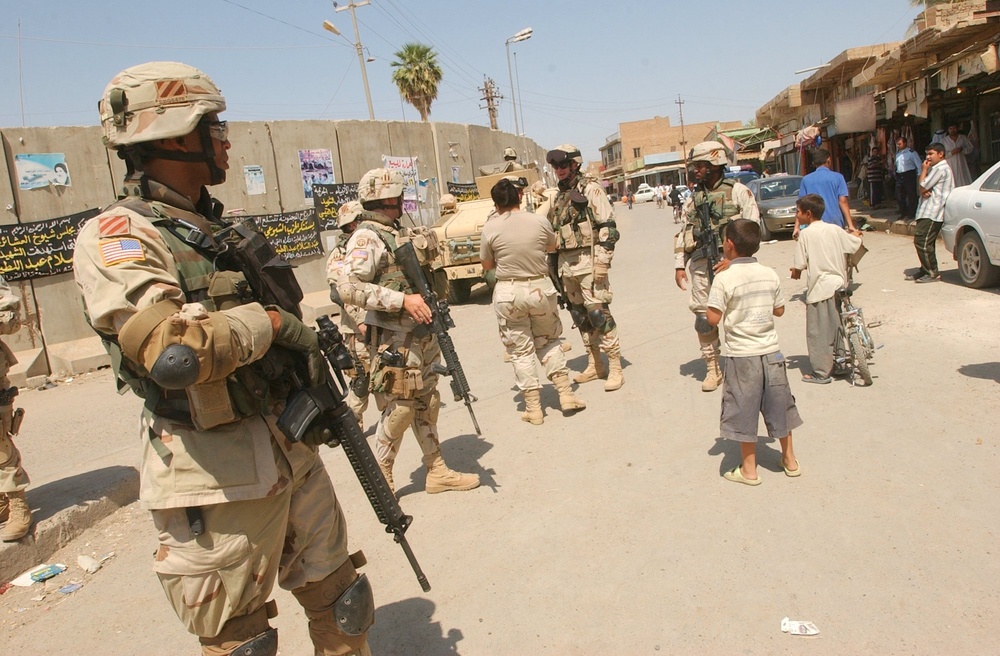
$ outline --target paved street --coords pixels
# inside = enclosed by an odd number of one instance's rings
[[[720,474],[739,463],[739,446],[717,439],[720,393],[701,393],[702,364],[686,296],[673,283],[670,211],[648,203],[628,209],[616,204],[622,236],[611,273],[627,383],[613,394],[590,382],[579,388],[588,410],[568,419],[552,409],[557,397],[550,386],[543,393],[546,423],[535,428],[518,420],[511,366],[504,363],[488,295],[480,289],[470,305],[455,308],[453,336],[473,388],[483,439],[477,439],[464,406],[448,400],[440,421],[444,452],[452,467],[480,473],[485,485],[474,492],[425,495],[418,447],[408,436],[395,466],[402,507],[415,517],[407,537],[434,589],[423,594],[399,549],[381,529],[339,449],[323,453],[348,518],[353,548],[365,550],[378,606],[370,644],[377,655],[664,654],[995,654],[1000,605],[998,434],[1000,367],[998,290],[972,291],[960,286],[953,259],[938,244],[944,282],[922,286],[903,281],[902,271],[917,264],[911,238],[869,232],[855,296],[879,343],[872,387],[802,385],[798,369],[807,365],[802,283],[787,278],[795,243],[787,238],[762,246],[758,259],[779,272],[789,309],[776,325],[804,425],[794,436],[803,475],[795,480],[782,475],[776,441],[757,448],[763,484],[755,488],[727,483]],[[70,565],[41,600],[41,585],[0,595],[0,643],[9,654],[55,653],[176,655],[197,653],[197,643],[173,617],[150,567],[156,537],[146,513],[133,503],[107,518],[50,560]],[[73,476],[135,465],[139,452],[136,399],[116,396],[107,371],[46,391],[27,391],[19,398],[28,412],[19,444],[46,517],[57,501],[40,493]],[[282,655],[310,653],[305,621],[290,593],[277,591]],[[822,632],[815,638],[791,637],[778,629],[785,616],[814,622]],[[75,564],[78,554],[101,556],[115,552],[99,573],[85,576]],[[571,367],[582,370],[585,360],[578,334],[569,334]],[[54,591],[74,579],[84,587],[68,597]]]

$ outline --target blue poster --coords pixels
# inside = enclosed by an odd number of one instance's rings
[[[19,182],[19,189],[26,190],[51,186],[71,186],[71,181],[64,153],[43,153],[41,154],[19,154],[14,157],[16,170]]]

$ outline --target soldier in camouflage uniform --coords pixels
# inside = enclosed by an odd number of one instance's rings
[[[337,285],[344,267],[347,242],[365,214],[359,201],[350,201],[338,209],[338,226],[342,231],[328,258],[327,265],[327,281],[331,288],[331,299],[341,308],[340,317],[340,331],[356,365],[360,366],[366,376],[370,375],[370,364],[369,349],[366,341],[367,327],[364,322],[366,310],[353,305],[343,304],[337,292]],[[359,395],[356,389],[359,379],[358,373],[355,369],[344,372],[353,379],[346,400],[363,429],[363,414],[367,408],[370,395],[366,389]],[[376,404],[380,411],[383,404],[376,394]],[[365,384],[362,376],[360,384]]]
[[[588,353],[588,367],[573,378],[577,384],[606,377],[605,392],[620,389],[624,381],[620,360],[621,350],[617,327],[609,307],[613,296],[608,275],[619,234],[615,223],[613,210],[605,192],[596,179],[583,175],[580,170],[583,160],[579,149],[567,143],[547,153],[547,161],[554,168],[558,183],[558,191],[548,211],[548,217],[557,236],[558,271],[569,302],[581,308],[586,318],[578,323],[584,346]],[[601,351],[608,356],[608,367],[602,360]]]
[[[12,438],[19,431],[23,410],[15,413],[13,403],[18,388],[12,386],[7,376],[10,369],[17,361],[9,347],[0,340],[0,522],[6,521],[6,525],[0,533],[0,540],[7,542],[19,540],[28,533],[32,520],[31,512],[25,498],[25,490],[30,482],[29,477],[21,465],[21,456]],[[19,300],[12,292],[6,281],[0,275],[0,334],[7,335],[17,332],[21,326],[18,317]]]
[[[490,190],[497,211],[484,225],[481,240],[480,258],[484,270],[496,270],[497,282],[492,294],[502,341],[513,362],[516,381],[525,401],[525,410],[520,419],[535,425],[542,425],[544,417],[540,401],[541,385],[537,377],[536,356],[559,393],[560,408],[566,416],[586,408],[585,404],[574,395],[570,384],[565,356],[559,344],[562,329],[556,297],[557,292],[548,274],[546,253],[555,248],[556,238],[551,226],[544,216],[520,210],[520,194],[515,183],[505,177]]]
[[[720,345],[718,328],[709,326],[706,318],[708,297],[710,289],[706,250],[700,235],[700,213],[707,204],[712,223],[718,231],[720,252],[714,272],[719,272],[728,268],[730,262],[721,255],[725,225],[734,218],[745,218],[759,223],[759,212],[752,194],[748,188],[732,178],[725,178],[724,174],[728,159],[723,145],[717,142],[702,142],[693,147],[688,158],[697,183],[694,193],[686,202],[683,210],[685,224],[675,238],[675,282],[682,291],[689,279],[684,267],[690,268],[691,278],[690,310],[696,315],[695,328],[707,369],[706,377],[702,385],[702,391],[715,391],[723,381],[719,363]]]
[[[201,71],[177,62],[153,62],[126,69],[111,80],[99,104],[105,144],[126,161],[127,171],[123,198],[83,226],[76,243],[73,266],[89,322],[106,343],[119,377],[144,398],[141,428],[140,503],[149,510],[160,537],[153,565],[172,607],[189,632],[199,636],[203,655],[275,655],[278,637],[267,621],[277,612],[269,597],[275,582],[292,592],[305,611],[316,655],[370,654],[366,638],[375,607],[369,582],[354,569],[364,563],[361,554],[348,555],[346,522],[316,447],[317,435],[293,444],[275,425],[289,392],[286,372],[269,357],[272,344],[297,352],[308,362],[310,385],[320,384],[327,372],[316,334],[287,311],[251,301],[243,274],[214,269],[222,209],[205,188],[224,182],[228,165],[228,125],[218,117],[226,102],[215,84]],[[177,364],[193,360],[175,356],[182,344],[194,351],[196,380],[178,374]]]
[[[412,428],[423,454],[423,463],[427,470],[426,493],[472,490],[480,485],[478,476],[453,471],[446,465],[441,453],[437,427],[440,399],[437,384],[441,354],[436,335],[424,328],[432,319],[431,310],[395,261],[393,251],[406,240],[412,241],[419,255],[423,253],[427,262],[434,246],[432,232],[424,230],[409,232],[402,230],[398,222],[402,215],[403,177],[398,171],[378,168],[367,172],[359,182],[359,198],[365,211],[363,219],[346,244],[346,260],[336,288],[343,303],[368,310],[364,322],[373,333],[370,339],[372,354],[371,390],[382,395],[385,403],[376,432],[376,457],[389,486],[395,490],[392,474],[393,465],[406,429]]]

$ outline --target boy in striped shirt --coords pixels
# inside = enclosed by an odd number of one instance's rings
[[[918,182],[920,199],[916,214],[916,226],[914,236],[914,242],[921,268],[915,272],[907,274],[906,278],[919,283],[939,282],[940,277],[936,255],[936,242],[944,222],[944,204],[954,187],[954,178],[951,168],[945,158],[945,150],[942,144],[935,142],[926,147],[926,155]]]
[[[779,439],[782,453],[781,464],[786,476],[797,477],[801,473],[792,448],[792,430],[802,424],[788,384],[785,360],[779,349],[773,317],[785,313],[778,275],[772,269],[759,264],[753,256],[760,246],[760,227],[755,221],[737,218],[726,225],[723,249],[730,266],[715,276],[707,304],[707,321],[713,327],[722,322],[728,355],[722,359],[723,393],[720,430],[722,438],[739,442],[741,449],[741,465],[723,475],[728,480],[753,486],[760,485],[756,464],[756,445],[759,414],[763,414],[769,437]]]

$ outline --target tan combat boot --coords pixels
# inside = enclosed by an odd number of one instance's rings
[[[5,495],[0,494],[0,523],[1,523],[7,520],[9,513],[9,504],[7,499]]]
[[[585,370],[575,375],[573,379],[575,383],[580,384],[601,378],[606,378],[608,375],[608,371],[604,364],[599,349],[590,349],[588,356],[588,365]]]
[[[535,425],[539,425],[543,424],[544,418],[540,400],[540,390],[535,389],[521,392],[525,402],[525,411],[521,413],[521,420]]]
[[[554,374],[551,380],[559,393],[559,404],[564,416],[568,416],[586,408],[586,404],[573,393],[567,373]]]
[[[27,534],[31,526],[32,516],[23,491],[6,494],[9,513],[5,528],[0,534],[0,540],[7,542],[17,541]]]
[[[460,473],[450,469],[445,463],[439,452],[431,456],[424,456],[423,460],[427,470],[426,484],[425,489],[428,494],[438,493],[451,490],[458,491],[465,491],[477,488],[480,484],[479,477],[473,474]]]
[[[722,384],[722,375],[719,363],[718,356],[713,356],[709,358],[705,358],[707,370],[706,376],[701,387],[702,391],[709,392],[716,390]]]
[[[380,460],[377,460],[379,468],[381,471],[392,493],[395,494],[395,490],[392,471],[393,462],[385,463]]]
[[[624,385],[624,379],[621,364],[620,355],[609,355],[609,372],[603,389],[607,392],[618,390]]]

